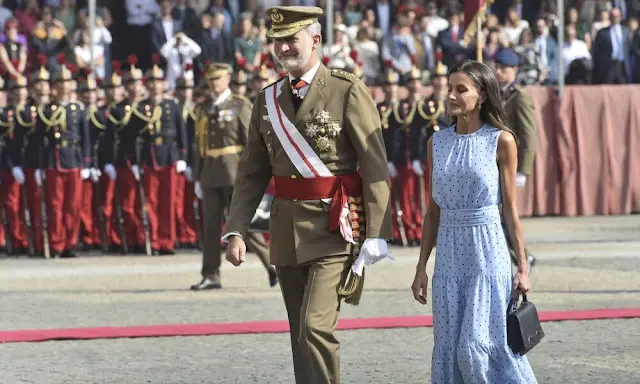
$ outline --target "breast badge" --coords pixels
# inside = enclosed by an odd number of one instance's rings
[[[307,136],[314,140],[314,144],[317,150],[321,152],[325,152],[331,150],[332,140],[334,139],[341,133],[341,127],[339,121],[332,121],[330,115],[327,111],[321,110],[314,115],[311,121],[307,122],[305,132]]]

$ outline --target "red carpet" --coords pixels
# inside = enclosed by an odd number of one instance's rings
[[[288,332],[288,323],[284,321],[259,321],[255,322],[219,323],[164,325],[109,327],[100,327],[57,329],[27,330],[4,331],[0,332],[0,343],[33,342],[56,340],[127,338],[152,337],[187,336],[264,333],[281,333]],[[400,317],[355,318],[341,320],[338,325],[339,330],[348,330],[386,328],[404,328],[427,327],[432,326],[432,316],[408,316]],[[624,308],[620,309],[602,309],[540,312],[541,322],[631,318],[640,318],[640,308]]]

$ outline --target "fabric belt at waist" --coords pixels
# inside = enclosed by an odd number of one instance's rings
[[[201,154],[207,157],[211,157],[215,158],[226,155],[235,154],[241,153],[245,147],[242,145],[231,145],[226,147],[218,148],[210,148],[205,151],[201,152]]]
[[[474,209],[463,209],[453,210],[441,209],[440,216],[440,225],[446,227],[463,227],[493,224],[500,224],[501,220],[499,207],[495,205]]]
[[[329,229],[333,231],[339,229],[340,221],[340,214],[343,207],[347,202],[348,197],[357,197],[362,195],[362,179],[358,173],[354,173],[345,175],[326,177],[305,178],[293,176],[274,176],[275,188],[275,197],[279,199],[296,201],[297,200],[319,200],[328,198],[332,198],[330,208]]]

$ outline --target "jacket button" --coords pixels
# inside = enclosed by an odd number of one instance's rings
[[[294,179],[298,176],[294,175],[291,175],[290,178],[292,179]]]

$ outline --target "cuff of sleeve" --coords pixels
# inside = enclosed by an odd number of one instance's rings
[[[243,237],[240,233],[236,232],[231,232],[227,233],[221,237],[221,241],[228,243],[231,236],[237,236],[241,238],[243,238]]]

